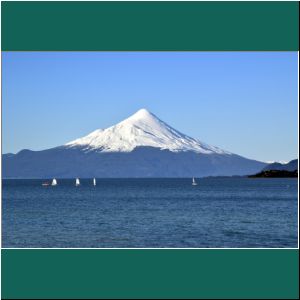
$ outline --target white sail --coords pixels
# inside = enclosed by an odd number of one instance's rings
[[[197,185],[197,181],[196,183],[194,176],[192,180],[192,185]]]
[[[55,186],[57,185],[57,180],[54,178],[52,181],[52,184],[50,185]]]
[[[80,185],[80,181],[79,178],[76,178],[76,182],[75,185],[78,186]]]
[[[96,179],[94,177],[93,181],[93,185],[96,186]]]

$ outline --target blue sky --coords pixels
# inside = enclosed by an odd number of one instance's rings
[[[2,141],[3,153],[11,152],[15,153],[22,149],[40,150],[60,145],[87,134],[95,129],[108,127],[122,120],[141,108],[146,108],[173,127],[182,132],[207,143],[247,157],[264,161],[283,160],[287,161],[298,157],[297,148],[298,137],[297,114],[298,105],[297,90],[297,52],[26,52],[3,52],[2,57]]]

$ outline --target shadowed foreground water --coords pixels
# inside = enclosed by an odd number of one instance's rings
[[[2,225],[3,242],[1,247],[60,247],[94,247],[98,248],[131,247],[188,248],[217,247],[297,247],[297,179],[292,179],[209,178],[197,180],[198,186],[191,186],[191,179],[98,179],[96,187],[92,186],[92,180],[81,180],[82,186],[74,187],[74,180],[58,180],[58,187],[41,187],[42,180],[3,180]]]

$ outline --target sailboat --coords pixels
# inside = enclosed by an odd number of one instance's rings
[[[93,185],[96,186],[96,180],[97,179],[93,178]]]
[[[54,178],[52,181],[51,185],[54,186],[58,185],[57,184],[57,180]]]
[[[196,183],[194,176],[192,180],[192,185],[194,186],[198,185],[197,182]]]
[[[78,186],[80,185],[80,181],[79,178],[76,178],[76,180],[75,185]]]

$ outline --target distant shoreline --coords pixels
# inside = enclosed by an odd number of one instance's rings
[[[260,174],[264,172],[252,175],[238,176],[212,176],[200,177],[196,177],[194,178],[200,180],[205,179],[237,179],[266,178],[298,178],[298,176],[264,176]],[[191,180],[192,177],[96,177],[96,179],[102,180],[131,179],[135,180],[140,179],[182,179]],[[2,178],[2,180],[42,180],[44,181],[51,180],[54,178]],[[70,178],[63,178],[55,176],[56,179],[61,180],[75,180],[75,177]],[[94,178],[92,177],[79,177],[80,179],[85,180],[91,180]],[[291,173],[293,172],[288,172]]]
[[[298,178],[298,170],[293,171],[279,170],[267,170],[256,174],[248,176],[248,178]]]

